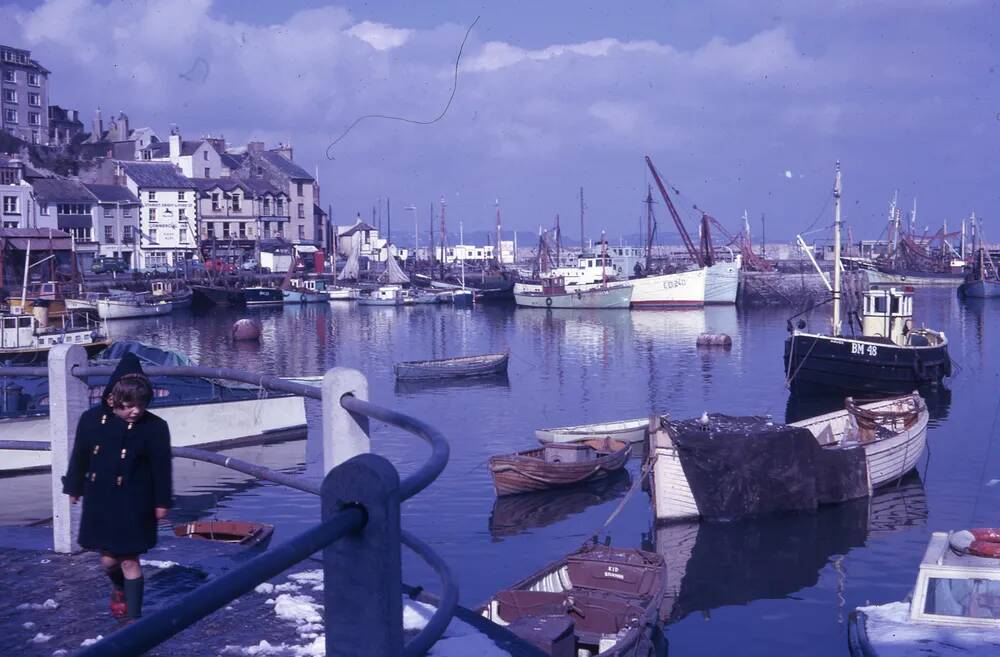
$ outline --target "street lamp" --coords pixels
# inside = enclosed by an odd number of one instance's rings
[[[403,209],[406,211],[410,211],[413,213],[414,223],[414,269],[416,269],[418,253],[418,231],[416,207],[413,203]]]

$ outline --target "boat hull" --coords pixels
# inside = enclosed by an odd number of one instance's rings
[[[524,307],[565,309],[629,309],[633,287],[626,285],[614,287],[603,287],[567,293],[556,293],[550,294],[530,292],[515,292],[516,305]]]
[[[227,287],[217,286],[212,286],[192,285],[190,288],[193,294],[193,302],[205,305],[216,305],[225,307],[230,306],[240,306],[244,304],[245,300],[242,290]]]
[[[641,443],[645,441],[649,424],[649,418],[638,418],[616,422],[602,423],[536,430],[535,435],[538,441],[543,444],[549,443],[574,442],[582,440],[607,438],[632,443]]]
[[[632,287],[631,307],[636,308],[693,308],[702,307],[705,302],[707,268],[692,271],[658,275],[629,280]]]
[[[270,434],[304,429],[306,425],[304,401],[300,396],[281,396],[258,399],[187,404],[159,407],[155,406],[150,410],[169,423],[173,447],[197,446],[220,446],[226,444],[265,438]],[[49,433],[49,418],[43,415],[0,420],[0,440],[31,441],[48,439]],[[4,474],[51,467],[51,455],[50,451],[0,450],[0,473]]]
[[[328,301],[328,296],[322,292],[295,290],[285,290],[283,293],[283,299],[284,303],[322,303]]]
[[[978,280],[979,281],[966,282],[959,286],[959,294],[964,297],[971,298],[989,298],[1000,297],[1000,281]]]
[[[961,284],[964,280],[964,275],[960,273],[951,274],[943,273],[938,274],[932,273],[916,273],[910,274],[885,272],[874,269],[866,269],[869,285],[895,285],[955,287]]]
[[[416,361],[397,363],[394,368],[396,379],[401,380],[419,380],[479,376],[506,373],[509,359],[509,353],[425,361]]]
[[[245,288],[243,292],[246,305],[249,306],[274,305],[280,305],[284,303],[284,298],[282,292],[279,288],[261,288]]]
[[[358,297],[358,290],[355,288],[334,288],[332,289],[327,289],[326,293],[329,301],[345,301],[356,300]]]
[[[784,360],[786,376],[793,391],[823,390],[869,394],[885,394],[896,395],[909,393],[924,385],[938,383],[951,373],[951,362],[948,353],[946,340],[942,337],[943,345],[923,347],[902,347],[894,344],[874,341],[863,338],[836,337],[796,332],[785,341]]]
[[[102,319],[117,319],[149,317],[169,314],[173,309],[173,303],[169,301],[150,303],[136,303],[106,299],[96,301],[98,316]]]
[[[604,478],[621,470],[630,456],[631,446],[626,443],[612,443],[619,447],[614,452],[599,453],[596,458],[579,461],[559,462],[545,459],[543,454],[552,447],[523,452],[513,455],[497,456],[490,459],[489,465],[497,496],[501,496],[540,491],[575,485]]]
[[[739,258],[733,261],[720,262],[706,268],[704,304],[731,305],[736,303],[739,284],[739,272],[741,265]]]

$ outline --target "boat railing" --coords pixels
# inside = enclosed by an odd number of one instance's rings
[[[323,550],[325,644],[327,656],[374,657],[417,657],[426,653],[445,632],[457,607],[458,589],[448,565],[422,541],[400,528],[400,504],[428,487],[446,467],[450,446],[439,431],[418,419],[367,401],[368,381],[359,371],[336,367],[326,372],[320,387],[230,368],[151,366],[143,369],[150,376],[192,376],[232,380],[256,385],[266,390],[295,394],[321,401],[324,477],[321,483],[207,450],[173,447],[173,456],[209,462],[321,497],[321,521],[311,528],[245,562],[241,566],[198,587],[175,602],[148,615],[77,653],[80,657],[141,655],[317,552]],[[66,470],[77,420],[88,406],[87,376],[110,376],[113,367],[88,365],[85,351],[78,345],[58,345],[49,352],[48,367],[0,367],[0,376],[48,376],[50,409],[50,441],[0,441],[0,449],[52,450],[53,539],[55,552],[70,553],[76,550],[71,531],[79,515],[61,490],[60,473]],[[401,561],[401,545],[405,545],[433,568],[441,580],[442,594],[433,615],[419,634],[403,644]],[[423,439],[431,448],[430,458],[403,481],[388,459],[369,453],[369,419],[387,423]]]

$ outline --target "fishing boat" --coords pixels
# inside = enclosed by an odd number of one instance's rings
[[[606,438],[632,443],[640,443],[645,441],[649,422],[649,417],[608,422],[535,430],[535,436],[541,444],[571,442],[582,440]]]
[[[101,319],[117,319],[149,317],[170,314],[173,310],[173,303],[170,301],[153,299],[147,292],[128,296],[110,297],[97,300],[96,304],[98,315]]]
[[[631,304],[632,308],[701,308],[705,303],[706,268],[683,272],[651,275],[641,278],[630,279],[629,283],[632,287]]]
[[[328,287],[325,291],[329,301],[346,301],[355,300],[359,297],[358,288],[348,287]]]
[[[704,304],[709,305],[735,305],[737,298],[739,283],[739,274],[742,264],[742,256],[738,254],[731,259],[715,262],[705,268],[705,285]]]
[[[377,306],[399,306],[403,304],[402,286],[397,285],[385,285],[371,291],[367,294],[359,295],[357,299],[358,305]]]
[[[244,305],[245,301],[242,288],[218,285],[190,285],[193,295],[193,303],[204,305],[215,305],[224,307]]]
[[[585,289],[567,289],[560,278],[546,280],[539,291],[519,290],[515,289],[515,301],[518,306],[557,309],[629,309],[633,288],[628,282]]]
[[[302,397],[281,393],[267,392],[256,386],[192,376],[153,376],[154,395],[151,410],[170,424],[171,444],[175,447],[194,446],[217,447],[302,437],[306,424],[304,401]],[[49,390],[47,377],[9,376],[4,379],[0,423],[0,440],[32,441],[49,434]],[[183,354],[132,341],[116,341],[97,355],[91,364],[113,366],[127,352],[135,353],[145,365],[184,366],[195,364]],[[0,450],[0,474],[46,468],[51,465],[51,451]],[[96,403],[108,380],[107,376],[87,377],[92,403]]]
[[[421,291],[417,289],[412,288],[403,295],[403,305],[429,305],[441,303],[441,299],[439,295],[435,293]]]
[[[492,375],[506,373],[510,354],[505,353],[490,354],[452,358],[403,362],[395,364],[394,368],[396,379],[403,380],[436,379],[447,378]]]
[[[552,563],[497,594],[478,609],[483,616],[533,644],[545,646],[547,654],[563,656],[591,655],[598,657],[650,657],[663,651],[663,638],[658,627],[658,619],[666,585],[663,558],[658,554],[636,549],[587,544],[576,551]]]
[[[935,384],[951,374],[951,362],[948,352],[948,341],[944,333],[923,327],[915,327],[912,318],[912,288],[871,289],[863,294],[863,314],[859,334],[855,334],[851,323],[851,336],[841,332],[841,287],[840,234],[841,174],[838,162],[835,185],[834,258],[832,330],[829,334],[810,332],[804,320],[800,320],[797,329],[789,323],[790,335],[785,342],[784,357],[786,380],[793,391],[814,388],[869,394],[904,394],[926,384]]]
[[[274,530],[273,525],[249,521],[235,520],[199,520],[176,525],[173,528],[174,535],[179,538],[187,538],[217,542],[238,544],[244,546],[265,545],[269,542]]]
[[[0,313],[0,361],[19,364],[39,363],[44,364],[47,360],[47,355],[52,346],[64,343],[80,344],[92,355],[105,348],[108,343],[105,327],[85,317],[79,317],[72,313],[60,315],[58,324],[50,321],[49,308],[44,300],[35,300],[30,314]]]
[[[171,302],[174,310],[188,307],[192,304],[193,298],[193,294],[191,290],[180,281],[172,280],[158,280],[151,283],[151,292],[154,299],[161,300],[165,300]]]
[[[282,291],[283,295],[283,302],[287,304],[292,303],[320,303],[327,302],[329,298],[324,291],[317,291],[300,288],[287,289]]]
[[[246,306],[281,305],[285,302],[283,292],[280,288],[274,287],[269,287],[255,286],[242,289]]]
[[[605,438],[604,440],[586,440],[574,443],[552,443],[540,448],[520,452],[510,455],[490,457],[489,466],[497,496],[501,496],[545,490],[578,484],[603,478],[623,468],[631,452],[631,444]]]
[[[852,657],[907,657],[917,654],[928,657],[994,657],[1000,644],[1000,557],[1000,530],[983,528],[954,532],[933,532],[919,567],[916,581],[909,601],[860,607],[851,614],[848,627],[848,644]]]
[[[871,494],[872,490],[897,480],[912,470],[925,451],[928,410],[919,393],[861,404],[848,397],[843,410],[784,425],[778,424],[767,418],[719,416],[706,414],[696,420],[677,422],[663,419],[660,426],[649,434],[651,480],[650,490],[656,521],[670,521],[707,516],[731,516],[783,510],[809,510],[826,503],[833,503]]]
[[[958,291],[960,296],[968,298],[987,298],[1000,297],[1000,273],[985,247],[980,245],[971,271],[960,286]],[[976,235],[982,234],[980,229]]]

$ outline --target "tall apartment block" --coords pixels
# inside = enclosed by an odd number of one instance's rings
[[[15,48],[0,44],[0,109],[0,129],[28,143],[47,144],[49,140],[48,93],[47,78],[50,72],[30,57],[30,51]]]

